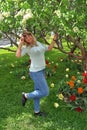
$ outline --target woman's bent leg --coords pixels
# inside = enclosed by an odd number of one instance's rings
[[[39,98],[43,97],[48,96],[49,92],[49,89],[44,75],[44,71],[42,70],[43,71],[35,72],[31,72],[30,75],[34,82],[34,91],[29,93],[27,93],[27,96],[29,99],[34,98],[32,99]]]

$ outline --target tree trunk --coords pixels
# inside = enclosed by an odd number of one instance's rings
[[[83,58],[83,70],[86,71],[87,71],[87,52],[85,52],[85,56]]]

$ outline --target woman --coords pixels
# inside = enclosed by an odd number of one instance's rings
[[[29,93],[24,93],[23,91],[22,96],[22,104],[24,107],[27,100],[28,99],[34,99],[34,115],[37,116],[45,116],[46,114],[40,111],[40,100],[41,98],[49,95],[49,89],[46,81],[44,72],[45,66],[45,55],[44,57],[45,51],[53,50],[52,49],[54,46],[55,42],[57,39],[57,35],[55,34],[51,44],[48,46],[46,46],[37,41],[35,37],[31,32],[25,31],[24,31],[20,39],[20,42],[18,48],[16,52],[16,57],[20,57],[26,54],[28,54],[30,56],[31,62],[29,70],[30,72],[30,76],[31,78],[34,82],[34,91]],[[25,48],[24,46],[25,44]]]

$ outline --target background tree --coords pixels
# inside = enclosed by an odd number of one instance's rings
[[[86,45],[87,39],[87,8],[86,10],[87,5],[87,1],[85,0],[80,0],[82,1],[76,0],[31,0],[22,1],[24,0],[0,0],[0,24],[1,38],[3,34],[4,35],[9,38],[14,45],[17,46],[18,46],[16,41],[15,43],[12,38],[13,37],[17,38],[16,39],[20,38],[20,33],[23,29],[27,29],[33,32],[39,40],[43,41],[48,44],[49,44],[46,37],[52,33],[50,32],[57,32],[58,34],[58,42],[57,40],[58,49],[64,53],[69,55],[70,57],[74,57],[82,60],[84,64],[82,69],[87,71],[87,43]],[[80,50],[80,54],[75,54],[76,50]],[[65,47],[69,48],[68,49],[67,51]]]

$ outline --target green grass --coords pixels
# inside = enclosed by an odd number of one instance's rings
[[[48,112],[48,116],[46,118],[40,117],[34,117],[33,114],[33,100],[31,100],[27,102],[25,107],[22,107],[21,104],[21,95],[22,91],[29,92],[33,90],[33,84],[32,80],[28,77],[28,72],[27,61],[29,60],[27,56],[17,59],[14,53],[12,53],[5,51],[1,50],[0,53],[0,130],[87,130],[87,114],[86,112],[78,113],[74,111],[72,111],[67,108],[60,108],[62,107],[55,108],[54,106],[54,102],[57,102],[56,96],[58,89],[57,85],[63,78],[65,74],[65,71],[64,71],[67,66],[66,62],[65,64],[60,62],[60,56],[61,58],[63,57],[64,58],[65,56],[57,51],[54,50],[50,52],[46,53],[46,59],[50,58],[49,59],[49,61],[53,63],[52,64],[58,63],[59,64],[56,70],[56,73],[52,76],[47,76],[47,80],[50,90],[50,94],[47,98],[43,98],[41,101],[41,109],[44,111]],[[50,87],[51,82],[55,84],[55,87],[53,88]],[[25,80],[21,79],[21,78],[23,75],[27,77],[26,78]]]

